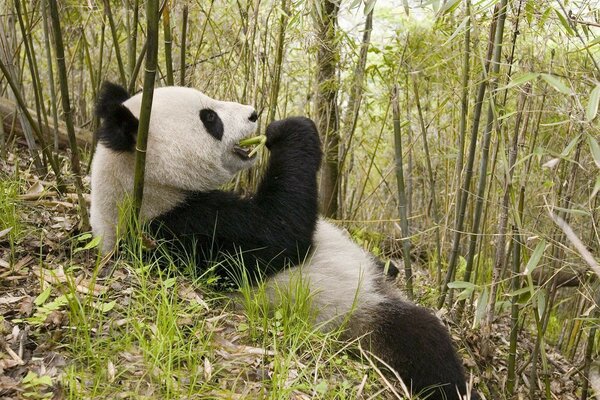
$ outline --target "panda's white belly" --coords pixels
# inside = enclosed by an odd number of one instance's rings
[[[314,249],[310,257],[301,266],[280,272],[269,280],[269,285],[286,286],[291,280],[300,278],[309,286],[314,309],[317,310],[316,322],[331,322],[334,327],[348,312],[360,308],[373,308],[384,300],[384,296],[377,287],[377,281],[380,273],[371,256],[356,244],[340,229],[320,218],[317,225],[313,242]]]

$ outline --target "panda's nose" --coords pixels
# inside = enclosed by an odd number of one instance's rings
[[[249,117],[248,119],[252,122],[256,122],[258,118],[258,113],[257,115],[256,111],[253,111]]]

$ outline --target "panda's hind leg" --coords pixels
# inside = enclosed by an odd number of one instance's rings
[[[429,311],[395,296],[391,296],[386,300],[380,303],[375,308],[368,311],[368,316],[357,309],[356,320],[370,320],[370,334],[364,337],[363,342],[372,352],[397,372],[413,395],[419,395],[430,400],[459,400],[458,390],[464,397],[466,389],[463,367],[453,345],[446,327]]]

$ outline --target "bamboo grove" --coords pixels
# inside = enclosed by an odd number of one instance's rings
[[[597,371],[600,223],[600,5],[597,1],[453,0],[428,2],[296,0],[197,1],[161,0],[157,33],[147,24],[145,3],[138,0],[38,1],[5,0],[0,7],[0,151],[3,158],[15,145],[26,147],[32,168],[46,180],[55,180],[60,192],[73,187],[82,206],[86,175],[93,152],[94,99],[104,79],[122,83],[133,93],[154,80],[155,87],[176,84],[196,87],[212,97],[256,105],[261,130],[273,120],[291,115],[308,115],[316,121],[323,140],[325,157],[320,176],[322,213],[348,228],[353,237],[379,256],[403,259],[403,288],[418,301],[446,310],[450,319],[473,338],[469,345],[476,350],[477,372],[488,398],[512,398],[526,378],[529,399],[552,398],[553,381],[559,372],[545,353],[554,348],[574,365],[571,378],[579,385],[577,396],[583,400],[592,396],[587,377]],[[260,167],[239,177],[232,185],[239,191],[249,190],[260,176]],[[156,74],[150,75],[146,58],[156,50],[147,33],[159,34]],[[510,350],[499,356],[492,341],[499,325],[508,327],[502,335]],[[499,378],[490,366],[500,356],[508,365]],[[81,228],[88,226],[86,206],[80,207]]]

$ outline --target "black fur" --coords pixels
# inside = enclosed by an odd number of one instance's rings
[[[424,308],[398,299],[394,301],[390,300],[378,305],[379,309],[374,312],[374,319],[372,328],[373,334],[367,337],[374,352],[399,373],[405,384],[413,394],[418,394],[429,400],[459,400],[456,387],[463,396],[466,392],[466,386],[463,368],[446,328],[437,318]],[[471,395],[471,400],[477,400],[478,396],[474,391]]]
[[[238,260],[242,258],[249,277],[265,276],[276,272],[288,265],[302,262],[309,251],[316,225],[318,211],[316,174],[321,162],[320,142],[316,126],[309,118],[295,117],[271,123],[266,130],[267,146],[271,152],[267,171],[253,198],[243,198],[231,192],[215,191],[189,193],[184,203],[153,221],[150,227],[156,237],[169,240],[176,239],[184,250],[195,249],[198,267],[206,267],[209,262],[227,261],[229,255]],[[222,269],[217,269],[217,273],[225,278],[233,271],[222,271],[225,266],[221,264]]]
[[[214,111],[210,109],[203,109],[199,111],[199,116],[204,125],[205,128],[209,134],[218,140],[222,140],[223,135],[224,131],[224,126],[222,121],[218,114]]]
[[[122,103],[130,97],[127,91],[122,87],[107,81],[102,86],[95,107],[95,112],[98,117],[102,119],[101,125],[97,131],[97,137],[98,141],[110,149],[117,152],[123,152],[134,151],[139,120]]]

